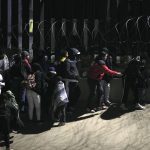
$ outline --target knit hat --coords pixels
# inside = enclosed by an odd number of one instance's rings
[[[23,58],[29,56],[29,52],[25,51],[24,50],[21,54]]]
[[[56,74],[56,71],[54,67],[49,67],[49,72],[53,74]]]
[[[79,55],[80,53],[80,51],[78,49],[74,48],[70,48],[68,51],[69,55]]]
[[[103,47],[102,50],[103,51],[107,53],[109,53],[109,49],[107,47]]]

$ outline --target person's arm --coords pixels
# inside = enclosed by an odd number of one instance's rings
[[[105,65],[101,65],[101,67],[105,74],[106,73],[110,75],[121,75],[121,72],[115,71],[110,69]]]
[[[75,76],[74,72],[71,72],[71,65],[69,61],[67,61],[66,64],[65,63],[67,77],[71,78],[75,78]]]

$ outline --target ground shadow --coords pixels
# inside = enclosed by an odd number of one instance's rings
[[[5,142],[2,140],[0,140],[0,147],[2,147],[6,146]],[[8,142],[11,144],[14,142],[12,140]]]
[[[51,129],[52,125],[52,122],[48,120],[44,120],[41,122],[39,122],[35,121],[37,120],[29,121],[28,116],[27,114],[21,114],[21,119],[24,124],[24,127],[22,127],[19,129],[19,133],[24,134],[37,134]]]
[[[52,125],[51,123],[47,121],[48,122],[36,123],[33,122],[31,123],[28,122],[24,123],[24,128],[20,130],[20,133],[25,134],[37,134],[51,129]]]
[[[136,109],[130,108],[128,109],[130,110],[123,110],[121,109],[119,104],[112,104],[107,110],[100,115],[100,118],[105,120],[109,120],[121,117],[123,114],[131,112],[135,110]]]

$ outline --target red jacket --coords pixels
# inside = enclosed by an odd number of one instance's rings
[[[90,68],[88,72],[88,77],[95,80],[102,80],[105,73],[106,73],[112,76],[118,74],[119,72],[109,69],[106,65],[104,61],[98,61],[101,63],[94,63]]]

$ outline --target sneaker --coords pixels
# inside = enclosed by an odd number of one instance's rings
[[[90,111],[90,108],[86,108],[86,112],[89,113],[90,113],[91,109]]]
[[[95,113],[95,110],[93,109],[89,111],[92,113]]]
[[[108,99],[105,103],[106,106],[110,106],[112,104]]]
[[[57,125],[60,126],[64,126],[65,124],[65,122],[61,122]]]
[[[97,107],[96,109],[95,107],[95,111],[100,111],[101,109],[101,107]]]
[[[106,103],[103,103],[100,105],[100,109],[103,110],[109,108],[104,104]]]
[[[128,109],[125,104],[121,104],[120,107],[122,110],[128,110]]]
[[[145,109],[145,107],[138,103],[137,103],[135,107],[136,109],[140,109],[141,110]]]
[[[43,120],[38,120],[35,122],[39,125],[40,125],[44,123]]]

